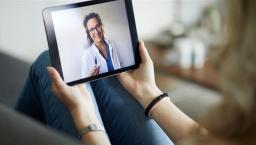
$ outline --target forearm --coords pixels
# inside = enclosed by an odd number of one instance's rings
[[[96,124],[97,126],[102,127],[102,126],[99,121],[94,110],[91,110],[91,112],[88,112],[82,109],[77,110],[79,111],[72,111],[72,113],[71,113],[73,117],[74,121],[76,127],[79,132],[84,128],[92,124]],[[83,135],[82,136],[82,142],[87,145],[110,145],[110,144],[109,140],[105,131],[92,131],[87,133]]]
[[[161,101],[157,105],[152,111],[151,113],[151,117],[156,121],[169,137],[170,138],[174,141],[179,141],[177,140],[183,139],[191,135],[192,133],[199,125],[193,120],[184,113],[171,102],[169,98],[166,98]]]
[[[95,144],[104,145],[109,145],[110,143],[107,136],[100,128],[101,125],[96,115],[94,104],[92,97],[87,89],[85,84],[82,84],[74,86],[68,86],[62,79],[58,73],[55,69],[51,67],[47,67],[47,69],[52,80],[52,89],[53,91],[62,102],[66,105],[72,116],[75,125],[78,132],[82,132],[80,134],[82,137],[82,141],[87,144],[92,145],[97,145]],[[90,132],[93,131],[95,132]]]
[[[169,98],[164,98],[153,107],[150,113],[151,116],[159,125],[172,140],[176,141],[191,135],[191,134],[194,130],[194,129],[198,127],[198,124],[184,113],[171,102]],[[157,87],[153,87],[150,89],[146,89],[148,90],[144,92],[144,96],[144,97],[141,96],[137,98],[143,98],[140,100],[138,100],[143,107],[144,109],[148,106],[151,101],[162,93]],[[145,95],[149,95],[148,96],[147,98]]]

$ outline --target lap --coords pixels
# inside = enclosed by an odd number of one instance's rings
[[[144,116],[143,110],[134,98],[126,91],[115,77],[109,77],[111,78],[102,79],[91,83],[92,88],[91,95],[95,96],[97,103],[95,102],[96,110],[99,110],[108,134],[113,145],[114,144],[129,144],[165,145],[172,144],[171,141],[154,121],[149,119]],[[46,51],[40,55],[31,67],[27,82],[26,83],[17,103],[16,108],[18,110],[33,117],[39,116],[37,115],[33,115],[38,113],[44,116],[44,120],[47,125],[55,129],[78,138],[78,134],[75,128],[71,115],[67,109],[57,98],[51,91],[51,80],[48,75],[47,68],[50,64],[49,53]],[[90,85],[87,89],[91,90]]]

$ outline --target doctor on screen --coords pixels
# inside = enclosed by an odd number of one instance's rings
[[[113,44],[108,40],[106,38],[105,40],[103,26],[100,16],[96,13],[91,13],[87,15],[86,15],[83,23],[87,33],[87,37],[89,42],[90,47],[86,49],[83,55],[82,60],[82,77],[88,77],[111,71],[118,69],[122,68],[121,67],[117,51]]]

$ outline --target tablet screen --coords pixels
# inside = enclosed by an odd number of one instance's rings
[[[53,65],[59,66],[59,71],[66,83],[89,81],[115,74],[119,72],[126,71],[133,66],[137,66],[137,62],[135,54],[137,49],[134,41],[136,41],[137,37],[136,32],[131,31],[130,26],[136,24],[132,24],[129,20],[129,15],[130,11],[127,10],[127,4],[125,0],[109,0],[111,1],[99,2],[87,2],[72,5],[53,8],[43,17],[49,17],[50,15],[51,22],[44,24],[50,24],[45,27],[52,27],[51,31],[55,32],[51,34],[49,33],[46,35],[52,35],[48,39],[55,39],[57,44],[49,43],[50,49],[58,49],[50,51],[50,53],[54,53],[58,52],[58,54],[50,54],[51,58]],[[132,35],[136,35],[136,39],[132,39]],[[51,30],[46,28],[46,32]],[[52,56],[57,56],[58,58],[54,57]]]

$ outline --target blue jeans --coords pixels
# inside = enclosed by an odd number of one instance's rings
[[[98,110],[97,114],[99,119],[104,126],[111,142],[114,145],[168,145],[173,143],[156,123],[155,121],[144,116],[143,109],[131,95],[121,85],[116,77],[111,77],[92,82],[88,85],[88,89],[93,97],[94,98],[96,110]],[[46,67],[50,65],[49,56],[48,52],[44,52],[39,57],[32,65],[26,82],[15,107],[16,110],[39,121],[56,130],[70,135],[79,139],[79,136],[76,130],[70,113],[68,110],[57,98],[51,91],[51,80],[48,75]]]

